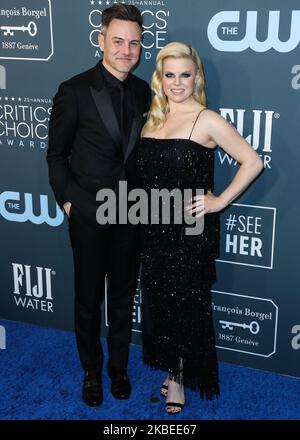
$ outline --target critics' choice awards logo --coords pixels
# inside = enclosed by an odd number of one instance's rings
[[[264,357],[269,357],[276,352],[276,343],[278,319],[278,307],[272,300],[212,290],[212,302],[216,339],[216,345],[218,348],[245,353],[252,355]]]
[[[52,286],[52,279],[56,274],[56,272],[50,268],[40,267],[34,267],[30,265],[16,263],[12,263],[13,277],[13,294],[15,303],[18,308],[40,311],[51,313],[54,311],[53,305]]]
[[[142,296],[140,284],[140,278],[138,278],[137,281],[137,285],[133,303],[132,320],[132,331],[134,332],[141,333],[141,319],[142,311],[141,313]],[[108,303],[107,288],[107,284],[106,282],[105,289],[104,314],[105,320],[105,326],[109,328],[108,311]]]
[[[1,0],[0,11],[0,59],[31,60],[46,61],[50,59],[54,52],[53,45],[52,18],[51,13],[51,0],[27,0],[25,3],[24,0]]]
[[[45,98],[14,97],[0,96],[0,147],[5,147],[21,149],[28,148],[32,150],[40,149],[44,150],[47,148],[48,132],[48,123],[51,111],[52,102],[51,99]]]
[[[220,115],[230,123],[234,125],[238,131],[259,155],[262,159],[266,169],[271,169],[272,155],[272,137],[274,122],[280,118],[280,114],[270,110],[257,110],[247,111],[244,109],[220,108]],[[223,151],[219,150],[218,153],[218,157],[221,165],[226,165],[236,166],[237,162],[233,158]]]
[[[98,46],[98,35],[101,29],[102,11],[107,8],[117,3],[133,5],[140,9],[142,14],[144,23],[143,28],[142,56],[147,60],[150,60],[151,58],[156,56],[157,51],[164,47],[167,42],[167,36],[168,22],[170,15],[170,10],[167,5],[167,1],[151,0],[129,0],[125,1],[99,0],[91,0],[89,1],[91,9],[88,18],[91,29],[89,38],[91,46],[95,49],[94,56],[98,58],[103,57]]]
[[[0,215],[6,220],[13,222],[30,222],[36,225],[46,224],[52,227],[60,226],[64,220],[64,214],[55,201],[50,205],[51,211],[49,208],[49,200],[47,195],[34,195],[30,193],[22,193],[14,191],[5,191],[0,194]]]
[[[232,204],[221,216],[221,237],[219,262],[273,269],[273,260],[275,233],[276,208],[237,204]]]
[[[250,49],[256,52],[266,52],[273,48],[276,52],[284,53],[291,52],[299,45],[300,39],[300,10],[286,11],[282,12],[277,10],[273,10],[268,12],[268,19],[265,16],[261,17],[259,11],[247,11],[243,12],[237,11],[221,11],[215,14],[211,19],[208,25],[207,32],[208,39],[210,43],[216,50],[224,52],[241,52]],[[285,34],[289,36],[288,40],[282,41],[279,36],[282,28],[281,23],[286,17],[288,13],[290,18]],[[264,33],[262,39],[257,36],[259,29],[263,29]]]

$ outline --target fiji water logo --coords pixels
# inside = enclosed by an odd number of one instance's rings
[[[280,118],[280,114],[270,110],[258,110],[246,111],[246,109],[220,108],[220,115],[230,123],[234,125],[238,131],[261,157],[264,163],[264,167],[271,170],[272,154],[272,143],[273,123]],[[219,151],[218,153],[221,164],[227,163],[236,166],[237,162],[225,152]]]
[[[39,225],[45,223],[52,227],[56,227],[62,224],[64,219],[63,213],[57,204],[55,205],[56,211],[55,216],[51,217],[49,213],[49,204],[47,195],[40,195],[39,206],[34,206],[33,199],[33,195],[30,193],[24,193],[23,198],[19,192],[10,191],[6,191],[0,194],[0,215],[8,221],[17,222],[24,222],[29,221],[34,224]]]
[[[286,42],[279,39],[280,15],[280,11],[269,11],[268,28],[267,38],[262,42],[257,39],[257,21],[258,11],[247,11],[246,20],[246,30],[240,28],[240,11],[220,11],[212,17],[208,25],[207,34],[210,44],[217,50],[225,52],[241,52],[249,48],[256,52],[265,52],[273,48],[278,52],[285,53],[290,52],[296,48],[300,41],[300,10],[292,10],[289,38]],[[232,23],[238,23],[239,25],[233,27]],[[239,35],[243,35],[243,38],[239,39]]]
[[[39,266],[33,267],[30,265],[16,263],[12,263],[14,288],[13,293],[16,306],[20,308],[49,312],[53,312],[52,280],[52,277],[56,275],[56,272],[50,268],[41,267]]]

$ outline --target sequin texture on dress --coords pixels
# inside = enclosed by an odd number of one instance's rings
[[[204,229],[201,235],[187,236],[184,232],[185,224],[141,224],[142,264],[142,273],[141,277],[142,301],[143,361],[152,368],[170,372],[174,378],[179,380],[179,359],[183,358],[183,381],[185,385],[200,391],[200,397],[209,399],[219,394],[218,366],[217,361],[211,303],[211,286],[215,279],[215,260],[218,256],[219,242],[219,214],[206,214],[204,220]],[[214,158],[214,151],[204,147],[189,139],[166,139],[142,138],[139,146],[138,157],[138,165],[143,189],[147,192],[150,201],[151,189],[191,189],[213,190]]]

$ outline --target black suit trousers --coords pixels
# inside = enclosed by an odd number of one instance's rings
[[[109,327],[107,336],[108,352],[108,365],[118,368],[127,368],[131,330],[133,302],[138,274],[139,258],[139,242],[138,227],[130,224],[124,225],[111,225],[105,229],[87,224],[76,207],[72,205],[69,220],[69,229],[74,261],[75,289],[75,331],[78,350],[81,363],[83,369],[99,370],[102,366],[103,360],[103,352],[100,340],[101,320],[101,305],[104,299],[105,287],[105,277],[107,281],[107,315]]]

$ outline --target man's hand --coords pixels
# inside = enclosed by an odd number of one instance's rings
[[[63,208],[68,217],[69,217],[71,206],[71,202],[66,202],[65,204],[64,202]]]

